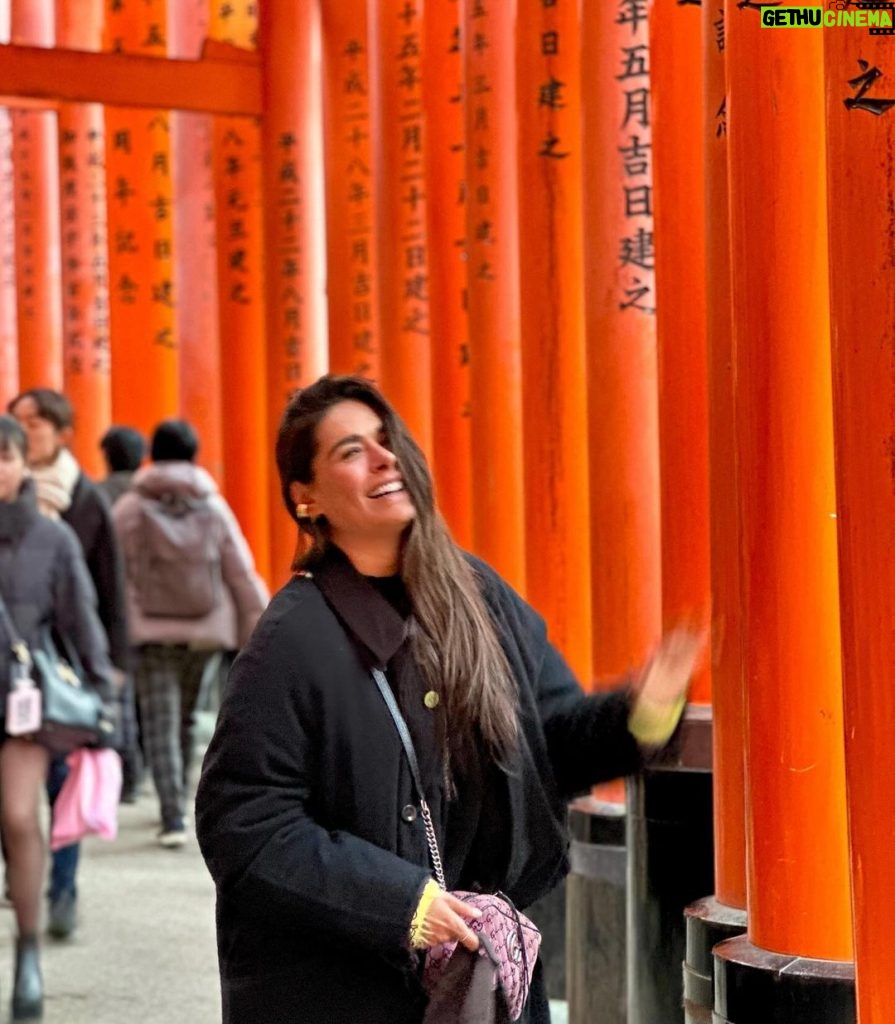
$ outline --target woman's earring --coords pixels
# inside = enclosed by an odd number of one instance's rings
[[[295,507],[295,512],[298,519],[310,519],[310,505],[306,503],[298,503]]]

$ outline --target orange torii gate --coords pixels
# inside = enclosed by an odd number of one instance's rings
[[[262,116],[263,62],[254,53],[208,42],[198,59],[178,59],[123,52],[91,52],[16,43],[0,47],[0,95],[16,98],[16,103],[51,109],[60,104],[102,104],[108,110],[183,111],[256,120]],[[246,506],[243,525],[262,572],[270,577],[271,567],[267,553],[270,544],[269,495],[266,483],[261,489],[241,489]],[[16,385],[62,385],[60,356],[49,352],[43,362],[17,377]],[[176,414],[177,375],[174,368],[169,392],[173,406],[147,408],[138,426],[147,429],[153,417]],[[134,411],[132,395],[122,393],[115,415],[126,422]],[[259,442],[266,453],[271,450],[270,425],[265,410]],[[291,557],[291,526],[287,552],[277,551],[277,569],[285,571]],[[326,357],[308,360],[307,378],[321,372]],[[39,359],[42,348],[36,344],[27,351]],[[151,37],[148,28],[139,41]],[[265,253],[271,263],[277,253]],[[235,446],[244,447],[238,438]],[[250,511],[257,504],[259,512]]]

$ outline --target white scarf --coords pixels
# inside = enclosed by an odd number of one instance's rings
[[[65,448],[61,448],[54,462],[46,466],[32,468],[30,472],[35,484],[38,508],[46,516],[57,519],[70,507],[74,488],[80,475],[80,467],[73,455]]]

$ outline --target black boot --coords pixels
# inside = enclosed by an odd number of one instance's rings
[[[16,947],[15,976],[12,1003],[12,1021],[18,1021],[42,1019],[43,1014],[43,988],[39,957],[39,946],[36,936],[26,936],[17,938]]]

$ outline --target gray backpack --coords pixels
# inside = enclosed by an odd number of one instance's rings
[[[221,557],[224,527],[220,514],[206,498],[196,499],[165,493],[159,499],[140,495],[141,525],[139,535],[138,571],[135,575],[136,596],[141,612],[147,617],[181,618],[191,619],[204,617],[217,607],[223,596]]]

